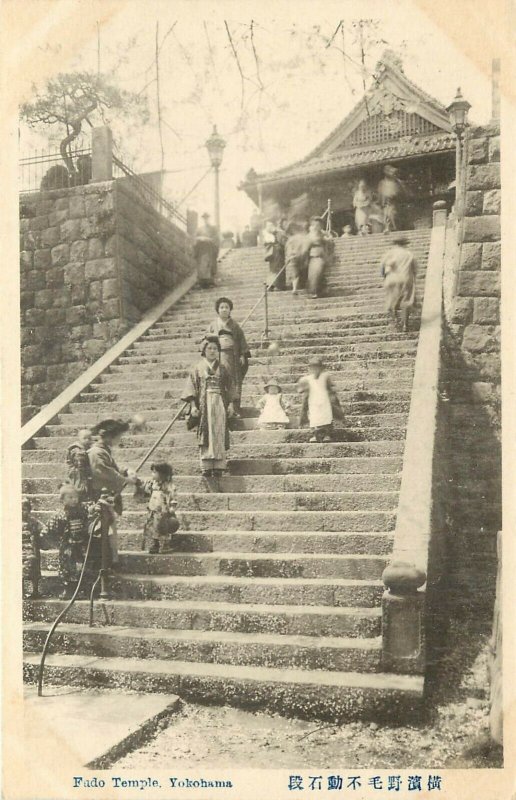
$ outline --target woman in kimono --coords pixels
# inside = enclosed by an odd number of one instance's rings
[[[235,414],[238,418],[240,414],[242,387],[243,380],[248,370],[250,353],[244,332],[240,326],[232,318],[233,303],[229,298],[221,297],[216,301],[215,306],[217,317],[209,327],[208,334],[217,336],[220,346],[220,362],[230,374],[233,386],[231,400]]]
[[[282,291],[286,289],[285,252],[285,246],[287,239],[285,231],[275,225],[273,221],[267,220],[263,235],[263,239],[265,248],[265,260],[269,265],[269,290],[273,291],[277,290]]]
[[[226,452],[229,448],[229,439],[228,416],[233,414],[232,399],[234,392],[231,374],[221,362],[220,356],[221,352],[218,336],[210,335],[205,337],[201,345],[201,359],[191,370],[187,378],[182,397],[183,402],[190,404],[189,428],[197,428],[197,435],[200,451],[201,469],[204,477],[220,477],[227,467]]]
[[[355,209],[355,224],[358,232],[365,225],[369,223],[369,217],[371,209],[371,205],[373,200],[372,193],[364,179],[360,179],[356,190],[353,197],[353,205]]]
[[[308,295],[313,299],[319,297],[322,289],[326,268],[330,260],[330,248],[333,246],[331,242],[322,230],[321,219],[318,217],[313,217],[310,222],[310,226],[308,234],[308,269],[306,290]]]

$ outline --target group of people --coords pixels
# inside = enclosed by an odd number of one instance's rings
[[[360,179],[356,190],[353,196],[353,206],[355,210],[355,225],[357,233],[362,236],[377,233],[387,233],[398,230],[400,227],[402,206],[406,197],[406,189],[399,177],[397,168],[388,164],[384,169],[384,175],[377,187],[376,191],[372,190],[365,179]],[[353,235],[352,226],[346,225],[343,235],[347,237]]]
[[[272,220],[266,220],[263,236],[265,259],[269,266],[269,291],[283,291],[287,289],[287,282],[290,277],[293,295],[304,289],[310,298],[315,299],[321,295],[323,289],[326,269],[331,262],[334,244],[332,235],[323,230],[323,219],[313,215],[308,224],[304,223],[297,227],[294,223],[287,224],[287,220],[281,220],[278,225]]]
[[[24,581],[32,584],[32,597],[39,597],[41,550],[57,543],[59,550],[59,571],[63,584],[63,599],[71,597],[76,588],[88,548],[90,576],[99,571],[101,550],[100,533],[93,523],[103,509],[109,523],[110,566],[116,570],[119,563],[117,521],[123,511],[122,492],[125,486],[133,486],[137,500],[147,503],[147,517],[143,532],[142,550],[150,538],[149,552],[154,554],[170,550],[172,537],[180,526],[176,513],[177,499],[172,466],[166,461],[151,465],[151,478],[142,481],[133,470],[119,468],[112,453],[130,427],[129,422],[108,418],[91,428],[81,430],[66,452],[67,479],[58,492],[63,509],[53,515],[46,528],[33,516],[29,497],[24,497],[22,507],[22,548]],[[200,348],[201,359],[189,370],[181,398],[187,409],[187,428],[196,432],[202,474],[208,479],[221,477],[227,468],[227,455],[230,445],[230,420],[241,415],[242,385],[248,370],[251,353],[242,327],[232,318],[233,302],[229,297],[219,297],[215,304],[216,317],[209,326]],[[297,386],[302,398],[300,424],[311,428],[311,442],[328,442],[332,440],[334,419],[343,419],[343,413],[329,372],[320,359],[314,357],[308,364],[309,372],[299,379]],[[417,263],[405,237],[398,237],[381,259],[380,270],[384,283],[386,305],[395,326],[408,330],[410,312],[415,303]],[[258,428],[284,428],[290,425],[289,404],[283,397],[281,385],[276,378],[270,377],[264,383],[264,393],[258,402]],[[313,227],[308,254],[308,281],[322,272],[318,259],[324,263],[325,256],[318,251],[320,227]]]
[[[147,503],[147,518],[144,526],[142,548],[150,537],[150,553],[165,552],[170,546],[171,536],[180,528],[176,513],[177,500],[171,464],[160,461],[151,465],[151,477],[142,481],[133,470],[120,468],[114,459],[113,451],[130,427],[130,422],[109,418],[102,421],[92,428],[87,428],[78,432],[76,441],[69,446],[65,455],[67,478],[59,490],[61,509],[52,515],[47,525],[43,525],[32,513],[30,497],[22,498],[22,552],[24,595],[38,599],[41,573],[41,550],[58,546],[58,570],[63,586],[61,599],[70,599],[76,590],[87,554],[84,584],[90,588],[101,567],[101,528],[98,523],[103,510],[108,526],[109,552],[109,567],[114,570],[118,569],[119,560],[117,522],[123,512],[122,491],[128,485],[134,487],[136,500]]]

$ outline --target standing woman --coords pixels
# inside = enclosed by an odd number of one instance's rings
[[[356,190],[353,197],[353,205],[355,209],[355,224],[358,232],[360,231],[363,225],[367,225],[369,223],[369,219],[373,198],[372,193],[364,179],[360,179]]]
[[[189,427],[196,428],[200,451],[201,469],[204,477],[219,477],[227,469],[226,452],[229,448],[228,415],[232,415],[233,411],[231,399],[233,395],[233,388],[231,376],[220,360],[220,344],[217,336],[212,335],[205,337],[201,345],[201,360],[193,366],[187,378],[181,400],[190,405]]]
[[[326,234],[322,230],[321,218],[317,217],[312,217],[307,237],[308,241],[308,269],[306,289],[308,295],[313,299],[319,297],[322,290],[326,268],[330,260],[330,249],[332,245]]]
[[[287,233],[280,227],[276,227],[273,221],[267,220],[263,236],[265,251],[265,260],[269,265],[269,291],[273,291],[277,290],[282,291],[286,289],[285,258],[285,246],[287,239]]]
[[[216,301],[215,306],[217,317],[209,327],[208,334],[218,337],[221,352],[220,359],[221,363],[230,374],[233,386],[231,399],[236,417],[240,415],[242,387],[243,380],[248,371],[250,354],[245,335],[241,327],[232,318],[233,303],[228,297],[221,297]]]

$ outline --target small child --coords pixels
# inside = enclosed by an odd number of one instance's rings
[[[40,549],[47,549],[45,538],[47,532],[45,526],[36,519],[31,513],[32,508],[31,503],[28,497],[22,497],[22,561],[23,569],[22,573],[23,585],[23,596],[32,599],[36,599],[40,597],[39,588],[39,582],[41,575],[41,562]],[[32,591],[29,595],[27,588],[28,581],[32,584]]]
[[[83,502],[91,499],[91,488],[92,476],[90,464],[88,456],[88,451],[93,442],[93,437],[92,432],[88,427],[79,431],[77,435],[77,440],[68,447],[66,457],[66,461],[68,468],[68,479],[71,485],[75,486],[79,493],[79,500]]]
[[[79,579],[85,556],[88,540],[88,529],[89,515],[94,508],[93,504],[86,505],[80,502],[79,490],[71,484],[65,484],[60,488],[59,495],[64,509],[53,516],[48,525],[48,535],[57,538],[59,553],[59,574],[65,588],[59,598],[68,599],[73,595]],[[90,565],[93,566],[94,554],[92,553]]]
[[[343,229],[343,231],[341,235],[341,238],[354,238],[352,226],[350,224],[346,224]]]
[[[343,419],[343,413],[331,379],[330,373],[324,369],[324,364],[319,358],[315,357],[309,361],[309,374],[302,377],[298,383],[298,391],[303,394],[303,402],[300,421],[302,426],[308,422],[313,432],[309,442],[332,442],[333,426],[333,419]]]
[[[173,470],[171,465],[165,462],[151,464],[152,478],[144,482],[140,481],[136,485],[135,498],[148,500],[148,516],[144,527],[142,549],[145,549],[147,537],[151,538],[150,554],[166,553],[171,548],[171,537],[179,528],[179,523],[175,511],[177,504],[176,496],[177,492],[176,487],[172,480],[173,476]]]
[[[264,386],[265,395],[258,401],[257,406],[261,411],[258,421],[258,427],[262,429],[282,429],[287,427],[290,422],[287,412],[289,409],[287,402],[283,400],[281,387],[277,381],[271,378]]]

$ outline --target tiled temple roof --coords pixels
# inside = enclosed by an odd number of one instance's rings
[[[279,181],[329,172],[333,172],[344,168],[384,162],[406,157],[444,151],[450,151],[455,149],[455,140],[452,134],[445,132],[423,136],[418,135],[388,142],[379,145],[340,151],[318,158],[309,157],[283,168],[261,175],[257,175],[251,180],[244,181],[243,186],[254,184],[262,180],[269,181]]]

